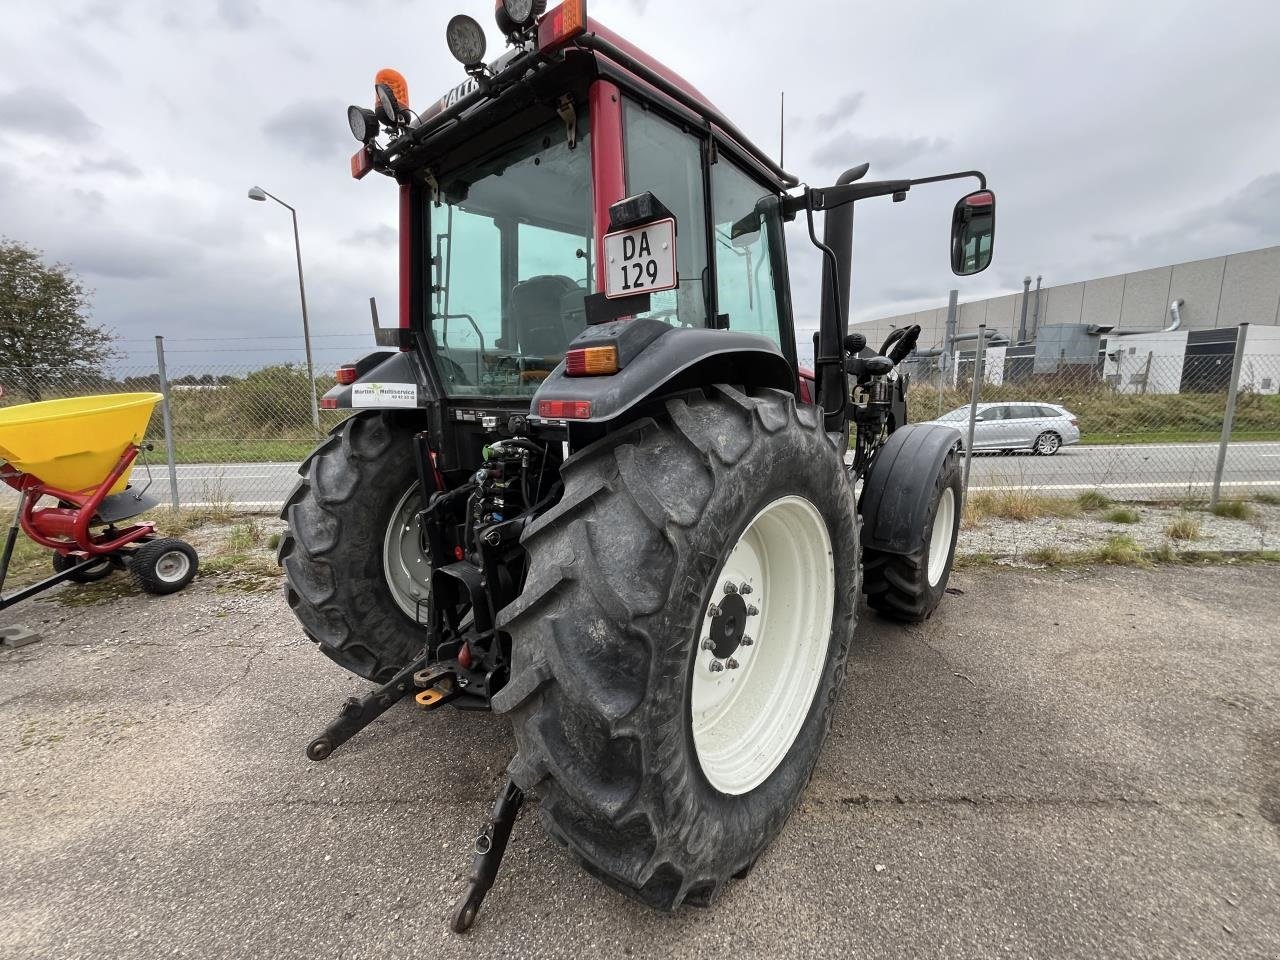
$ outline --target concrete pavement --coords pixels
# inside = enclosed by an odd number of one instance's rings
[[[444,919],[467,874],[471,842],[514,745],[505,720],[445,710],[425,718],[404,703],[322,765],[303,760],[302,747],[359,684],[302,640],[277,591],[246,595],[207,580],[174,597],[129,596],[88,608],[36,602],[15,612],[44,631],[45,641],[0,657],[0,956],[16,960],[96,958],[582,958],[854,957],[867,958],[1273,958],[1280,954],[1280,643],[1276,630],[1276,565],[959,573],[952,582],[959,590],[926,625],[904,628],[864,616],[829,742],[800,807],[748,879],[734,883],[711,909],[655,914],[602,887],[541,831],[534,807],[521,816],[501,877],[468,939],[447,934]]]

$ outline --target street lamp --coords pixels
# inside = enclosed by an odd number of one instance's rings
[[[300,249],[300,244],[296,211],[293,207],[256,185],[250,188],[247,195],[249,199],[257,201],[273,200],[289,210],[292,218],[301,304],[306,361],[313,426],[318,433],[320,430],[320,418],[315,386],[315,381],[304,280]]]

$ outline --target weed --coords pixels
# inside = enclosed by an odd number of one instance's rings
[[[1193,541],[1201,539],[1201,523],[1197,518],[1184,514],[1174,519],[1165,529],[1165,533],[1171,540],[1182,541]]]
[[[1259,493],[1254,495],[1254,500],[1261,504],[1275,506],[1280,505],[1280,494],[1264,493]]]
[[[1116,534],[1109,537],[1106,542],[1091,553],[1091,559],[1103,563],[1117,565],[1142,565],[1144,561],[1144,555],[1142,549],[1129,534]]]
[[[1139,513],[1135,510],[1131,508],[1121,507],[1110,509],[1104,516],[1105,520],[1112,523],[1129,524],[1138,523],[1141,518]]]
[[[992,518],[1025,521],[1037,519],[1044,516],[1071,517],[1079,514],[1080,509],[1074,501],[1060,498],[1037,495],[1019,487],[1003,490],[987,490],[973,493],[966,499],[964,513],[965,527],[973,527],[979,525],[983,519]]]
[[[250,518],[245,523],[232,527],[228,535],[227,544],[228,549],[234,553],[244,553],[261,544],[263,537],[262,527],[256,519]]]
[[[281,534],[277,532],[270,535],[267,541],[267,547],[273,552],[278,550],[281,538]]]
[[[1246,502],[1242,500],[1223,500],[1212,507],[1211,511],[1216,517],[1243,520],[1249,520],[1254,514],[1254,509]]]
[[[1111,502],[1107,496],[1096,490],[1088,490],[1079,494],[1076,499],[1076,503],[1081,510],[1090,511],[1104,510],[1110,506]]]
[[[1064,566],[1072,560],[1073,555],[1056,545],[1047,545],[1028,552],[1026,556],[1028,560],[1034,563],[1052,567]]]

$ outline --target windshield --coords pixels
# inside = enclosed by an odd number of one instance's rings
[[[585,327],[584,298],[592,289],[592,214],[589,133],[583,111],[579,110],[577,147],[569,149],[563,123],[555,123],[502,148],[500,155],[449,174],[440,184],[440,204],[430,204],[429,215],[433,270],[430,331],[439,373],[450,396],[531,396],[562,358],[570,340]]]
[[[939,421],[952,421],[967,420],[970,407],[964,406],[955,409],[946,413],[938,418]]]

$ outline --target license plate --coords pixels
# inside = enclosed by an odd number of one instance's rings
[[[676,266],[675,239],[675,222],[673,217],[637,228],[605,234],[604,247],[607,264],[606,298],[615,298],[676,288],[679,282]]]

